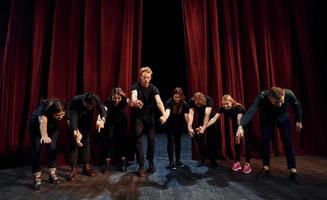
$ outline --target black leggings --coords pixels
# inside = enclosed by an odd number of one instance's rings
[[[106,158],[111,158],[112,160],[113,156],[126,157],[127,151],[127,147],[126,143],[128,142],[127,140],[126,131],[127,123],[127,119],[126,117],[122,117],[118,122],[108,122],[108,124],[105,128],[105,136],[104,134]]]
[[[41,136],[36,136],[38,137],[33,137],[31,138],[32,142],[32,171],[33,173],[40,172],[41,170],[41,146],[42,146],[40,142]],[[55,132],[51,134],[49,132],[49,137],[51,138],[52,142],[48,144],[43,144],[46,145],[48,158],[48,167],[51,168],[55,168],[56,166],[56,161],[57,153],[56,149],[57,141],[57,131],[55,131]],[[31,134],[34,135],[39,135],[39,133],[37,134]]]
[[[182,132],[181,128],[177,127],[173,127],[169,124],[168,123],[166,127],[167,133],[167,149],[169,160],[169,161],[173,161],[174,159],[174,145],[175,147],[175,155],[176,161],[180,161],[181,147],[181,140]]]

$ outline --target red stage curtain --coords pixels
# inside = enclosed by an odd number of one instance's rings
[[[30,142],[28,128],[28,119],[41,98],[57,97],[69,101],[72,96],[87,91],[93,91],[98,94],[102,100],[108,95],[112,87],[121,86],[129,95],[131,83],[137,79],[138,69],[141,63],[142,11],[142,0],[74,0],[70,1],[58,0],[1,0],[0,6],[0,157],[15,161],[29,160]],[[295,149],[298,154],[303,152],[327,155],[327,138],[324,132],[324,124],[327,120],[327,106],[324,102],[326,85],[326,63],[325,58],[326,46],[325,15],[324,7],[318,1],[300,0],[241,0],[181,0],[183,4],[183,11],[187,62],[188,90],[190,94],[200,90],[215,99],[217,106],[221,106],[221,96],[227,92],[248,108],[259,91],[275,85],[292,89],[303,103],[304,119],[304,128],[301,134],[294,134]],[[219,127],[222,141],[221,154],[226,157],[233,153],[233,138],[229,124],[222,119]],[[260,134],[258,130],[258,116],[253,120],[256,152],[260,152]],[[61,126],[62,134],[60,138],[60,161],[64,160],[66,136],[65,127]],[[282,146],[277,136],[275,151],[282,151]],[[97,139],[92,146],[98,146]],[[168,74],[160,74],[160,79]],[[98,153],[95,148],[92,154]],[[163,88],[168,91],[173,88]]]
[[[30,144],[28,128],[28,119],[33,111],[37,106],[41,98],[57,97],[69,101],[72,96],[88,91],[92,91],[98,94],[103,101],[114,87],[121,86],[129,95],[131,82],[137,78],[137,69],[140,64],[142,8],[142,0],[91,0],[79,1],[51,0],[47,1],[39,0],[14,0],[1,3],[5,12],[0,14],[8,21],[1,20],[0,26],[1,36],[1,68],[0,91],[1,95],[0,108],[1,115],[0,126],[0,156],[21,155],[30,149]],[[64,153],[60,153],[60,160],[63,160]],[[61,138],[66,139],[64,133]]]
[[[188,69],[188,81],[191,93],[201,91],[214,98],[218,107],[221,105],[221,96],[227,92],[248,108],[256,96],[260,91],[275,85],[293,90],[302,103],[304,112],[304,128],[301,135],[294,131],[294,140],[296,153],[302,153],[302,151],[326,153],[326,138],[323,134],[323,124],[326,117],[319,109],[323,102],[317,99],[322,99],[321,89],[322,85],[319,80],[314,78],[319,69],[314,63],[310,43],[312,35],[307,34],[309,30],[308,17],[305,7],[306,1],[262,0],[263,1],[247,0],[240,1],[234,0],[209,0],[205,1],[189,0],[183,0],[183,10]],[[222,156],[227,157],[229,152],[233,152],[233,135],[231,130],[222,119],[220,128],[222,141],[221,152]],[[261,152],[260,135],[258,127],[258,115],[253,119],[256,152]],[[282,152],[283,148],[278,134],[273,145],[276,153]],[[301,54],[300,59],[296,50]],[[318,142],[318,138],[324,139]],[[225,133],[223,124],[226,129]]]

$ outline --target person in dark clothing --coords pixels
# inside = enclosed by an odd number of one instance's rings
[[[190,137],[195,137],[196,142],[199,147],[200,159],[200,166],[202,166],[205,162],[206,157],[209,157],[213,168],[217,166],[217,161],[219,148],[218,143],[219,138],[218,137],[218,131],[216,123],[211,126],[206,130],[205,128],[210,119],[216,114],[216,110],[214,106],[214,102],[211,97],[207,96],[200,92],[196,92],[189,102],[188,128],[188,130]],[[195,111],[197,114],[197,124],[200,124],[193,130],[193,125],[194,115]]]
[[[241,119],[243,115],[246,111],[243,105],[237,102],[228,94],[227,94],[222,97],[222,107],[221,107],[213,118],[211,118],[207,125],[207,127],[211,126],[212,124],[216,122],[219,117],[223,114],[232,121],[232,130],[235,135],[237,130],[237,129],[240,124]],[[252,171],[251,167],[250,162],[252,151],[252,134],[250,130],[249,125],[248,125],[244,128],[246,131],[245,137],[246,149],[246,162],[242,168],[240,162],[240,145],[235,142],[234,144],[235,152],[235,161],[232,166],[232,170],[234,171],[238,171],[242,169],[242,173],[249,173]]]
[[[104,103],[105,107],[107,111],[107,121],[105,124],[104,133],[105,131],[106,153],[106,165],[104,171],[105,175],[109,173],[110,163],[113,157],[117,153],[121,160],[120,168],[122,172],[126,172],[126,165],[127,143],[127,117],[124,111],[129,102],[129,100],[122,89],[118,87],[112,89],[111,94]]]
[[[136,141],[136,150],[137,162],[139,165],[138,173],[140,177],[145,176],[144,167],[144,156],[142,140],[141,136],[143,132],[147,135],[148,140],[147,151],[147,155],[146,157],[149,162],[149,172],[155,172],[156,170],[154,163],[155,139],[155,124],[154,113],[155,105],[157,106],[161,114],[160,121],[162,124],[165,123],[164,119],[165,109],[162,101],[157,87],[150,83],[152,76],[152,70],[148,67],[142,67],[140,70],[140,82],[137,82],[132,85],[131,97],[132,101],[131,106],[133,107],[132,112],[133,120],[132,125],[135,133]]]
[[[56,99],[51,99],[47,100],[42,100],[38,108],[33,113],[30,122],[30,129],[32,145],[32,171],[34,179],[34,189],[41,189],[41,148],[43,143],[47,148],[49,173],[48,181],[51,183],[60,183],[60,180],[56,174],[56,161],[57,153],[56,149],[57,139],[57,134],[59,121],[64,117],[65,113],[65,105],[62,100]]]
[[[249,109],[243,116],[239,127],[236,134],[236,139],[238,143],[244,132],[243,127],[248,124],[256,112],[257,108],[260,108],[260,128],[262,133],[263,145],[263,168],[260,175],[265,176],[270,175],[270,144],[271,138],[274,132],[274,128],[276,124],[280,131],[285,150],[287,161],[288,168],[290,169],[290,179],[296,183],[298,183],[297,176],[298,176],[296,168],[295,156],[294,156],[291,131],[291,125],[288,111],[288,107],[290,104],[295,112],[296,118],[296,128],[298,132],[302,129],[302,110],[301,105],[299,101],[291,90],[278,87],[273,87],[268,90],[263,91],[255,98],[254,102]]]
[[[105,109],[98,96],[91,92],[88,92],[81,95],[74,96],[71,100],[67,113],[68,120],[67,121],[69,130],[73,136],[70,146],[70,158],[71,172],[68,178],[71,181],[75,180],[77,173],[78,150],[80,147],[81,153],[82,161],[84,165],[83,170],[83,174],[90,176],[94,176],[95,174],[92,169],[90,163],[90,133],[92,125],[90,122],[92,121],[92,113],[96,106],[100,114],[100,118],[98,118],[96,122],[96,126],[98,133],[102,127],[103,129],[107,114]]]
[[[172,91],[171,98],[166,102],[165,106],[166,108],[165,115],[168,119],[168,121],[165,117],[166,122],[167,140],[167,150],[169,159],[169,163],[168,168],[172,169],[176,169],[176,167],[184,167],[184,164],[180,161],[181,147],[181,138],[186,126],[185,126],[188,119],[188,105],[186,101],[185,102],[185,97],[183,91],[179,86]],[[175,146],[175,154],[176,162],[174,162],[174,144]]]

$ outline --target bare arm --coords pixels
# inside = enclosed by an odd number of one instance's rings
[[[206,128],[207,128],[207,125],[209,121],[210,116],[212,109],[212,107],[206,107],[205,110],[205,115],[204,117],[202,126],[199,127],[195,129],[197,133],[203,134],[204,133]]]
[[[193,108],[189,108],[188,119],[187,121],[188,127],[189,136],[192,137],[194,136],[194,131],[192,126],[194,118],[194,110]]]
[[[210,126],[216,122],[220,116],[220,113],[216,113],[215,116],[210,119],[205,128],[209,127]]]
[[[48,137],[47,128],[48,119],[47,118],[45,115],[42,115],[38,117],[38,119],[40,126],[39,128],[41,136],[40,142],[41,144],[44,143],[50,143],[52,142],[51,138]]]
[[[160,97],[161,96],[157,94],[157,95],[154,96],[157,106],[163,117],[165,114],[165,108],[163,103]]]
[[[165,111],[164,115],[161,116],[159,120],[160,120],[161,124],[165,123],[169,117],[170,115],[171,110],[170,110],[168,107]]]
[[[139,99],[137,99],[138,92],[137,94],[137,90],[132,90],[131,93],[131,101],[133,102]]]
[[[241,127],[241,122],[243,115],[242,113],[238,113],[237,118],[237,123],[238,127],[237,131],[235,135],[235,142],[236,144],[240,144],[241,137],[242,139],[244,136],[244,131],[242,125]]]
[[[132,90],[131,93],[131,101],[129,105],[132,107],[134,107],[139,108],[139,109],[143,107],[143,102],[141,101],[137,98],[138,94],[137,90]]]
[[[202,126],[205,127],[206,127],[209,121],[209,119],[212,109],[212,107],[206,107],[205,110],[205,116],[204,117]]]

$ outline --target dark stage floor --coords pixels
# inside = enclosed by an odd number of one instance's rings
[[[186,165],[185,168],[174,170],[165,169],[168,163],[166,149],[166,139],[165,135],[158,135],[157,138],[156,162],[157,170],[154,174],[149,174],[145,177],[140,177],[136,176],[137,166],[134,164],[128,167],[128,173],[123,173],[113,170],[109,177],[100,173],[102,166],[96,166],[97,177],[89,178],[79,174],[78,178],[79,182],[71,183],[62,178],[63,183],[59,185],[49,185],[45,180],[42,191],[33,191],[30,166],[12,169],[0,170],[0,199],[45,199],[49,200],[68,199],[132,199],[147,200],[156,199],[201,200],[210,199],[214,200],[221,199],[293,199],[327,199],[327,158],[315,156],[297,156],[297,162],[301,180],[305,185],[297,185],[289,180],[286,168],[286,162],[284,157],[272,159],[272,170],[273,176],[267,179],[261,179],[255,176],[255,173],[259,171],[261,167],[261,160],[253,160],[254,172],[248,175],[244,174],[231,172],[229,167],[231,162],[218,161],[220,166],[218,168],[198,167],[196,161],[191,160],[190,140],[187,136],[183,137],[183,144],[182,157],[183,161]],[[69,168],[66,166],[58,168],[58,174],[63,177],[67,176],[69,172]],[[44,172],[43,179],[47,178]]]

